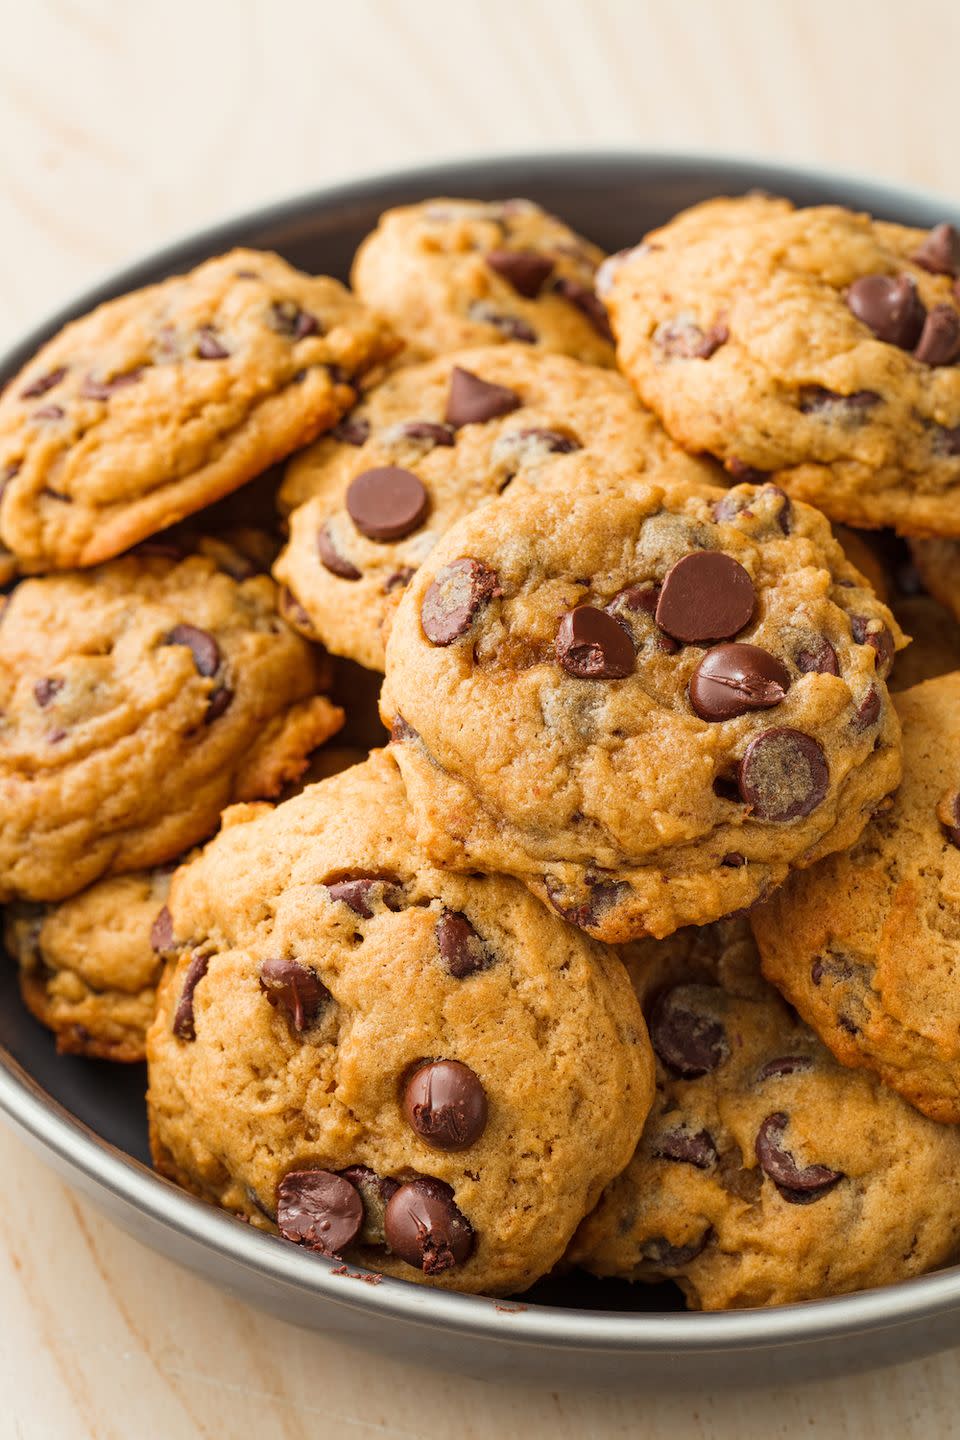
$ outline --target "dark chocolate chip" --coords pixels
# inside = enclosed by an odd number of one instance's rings
[[[740,803],[742,799],[737,778],[731,775],[717,775],[712,782],[713,793],[720,799],[734,803]]]
[[[101,381],[89,374],[83,379],[80,389],[80,394],[85,398],[104,402],[110,399],[114,393],[135,384],[140,380],[142,373],[142,366],[128,372],[117,375],[106,381]]]
[[[745,856],[739,852],[728,852],[722,857],[720,863],[722,867],[735,869],[742,868],[748,863]]]
[[[217,360],[229,357],[230,352],[222,343],[216,330],[211,326],[203,326],[198,333],[197,352],[199,357],[208,360]]]
[[[447,1184],[430,1178],[420,1178],[401,1185],[387,1203],[384,1219],[385,1238],[390,1250],[405,1262],[429,1276],[440,1274],[465,1262],[473,1250],[474,1238],[471,1226],[455,1204],[453,1191]]]
[[[625,628],[608,612],[589,605],[582,605],[566,613],[561,620],[556,637],[556,654],[558,662],[567,673],[579,679],[621,679],[633,673],[637,664],[633,643]]]
[[[334,542],[331,528],[328,521],[318,529],[316,539],[317,551],[322,564],[331,573],[345,580],[355,581],[361,579],[361,571],[350,561],[341,555]]]
[[[56,727],[47,732],[45,736],[47,743],[52,744],[57,744],[61,742],[66,738],[67,732],[63,727]]]
[[[589,899],[570,902],[562,885],[553,876],[544,876],[544,885],[551,904],[563,918],[576,927],[589,932],[600,923],[603,914],[615,906],[627,901],[633,892],[629,883],[600,880],[589,882]]]
[[[951,305],[939,304],[928,313],[913,355],[920,361],[932,367],[951,365],[960,356],[960,314]]]
[[[382,589],[383,594],[389,594],[396,590],[406,588],[416,571],[411,567],[402,567],[401,569],[391,574],[383,584]]]
[[[708,650],[694,670],[689,686],[689,698],[693,709],[702,719],[713,722],[727,720],[755,710],[769,709],[783,702],[790,684],[789,672],[780,660],[762,647],[741,643],[728,643]]]
[[[445,418],[446,422],[456,429],[471,423],[482,423],[511,412],[521,406],[522,402],[519,394],[503,386],[487,382],[475,374],[459,366],[452,369]]]
[[[400,743],[419,740],[419,733],[405,719],[399,711],[392,720],[390,734],[391,743]]]
[[[906,350],[913,349],[920,337],[926,314],[925,308],[919,296],[915,281],[908,275],[893,277],[877,274],[861,277],[851,285],[846,294],[847,304],[854,315],[871,330],[878,339]]]
[[[867,629],[870,622],[866,616],[852,616],[851,627],[854,640],[859,644],[866,644],[873,648],[876,653],[876,669],[881,678],[886,678],[892,667],[895,655],[895,641],[890,631],[884,624],[878,629]]]
[[[20,393],[21,399],[31,399],[40,397],[61,383],[67,373],[67,367],[61,366],[39,377],[24,388]]]
[[[715,1232],[712,1227],[708,1227],[699,1238],[685,1245],[679,1246],[673,1245],[661,1236],[654,1236],[644,1242],[640,1251],[640,1259],[661,1269],[670,1270],[682,1268],[702,1254],[714,1237]]]
[[[502,596],[503,592],[496,572],[479,560],[463,557],[443,567],[428,588],[421,606],[421,621],[424,632],[429,641],[436,646],[447,646],[468,632],[482,609],[493,599]]]
[[[211,693],[204,717],[204,724],[209,725],[226,713],[234,698],[234,691],[226,686],[220,686]]]
[[[150,937],[151,949],[156,953],[163,953],[176,949],[172,918],[168,908],[165,904],[158,913],[151,926]]]
[[[176,626],[165,637],[164,644],[170,646],[185,646],[190,649],[196,670],[201,676],[212,677],[220,666],[220,652],[216,640],[210,633],[192,625],[183,623]]]
[[[720,1021],[695,1009],[695,998],[688,987],[679,986],[662,993],[655,1002],[650,1018],[650,1037],[655,1052],[665,1066],[684,1079],[697,1078],[717,1068],[728,1055],[728,1045],[724,1028]]]
[[[756,605],[756,593],[750,575],[735,559],[719,551],[697,551],[682,558],[671,568],[664,580],[656,610],[656,622],[666,633],[685,643],[704,643],[732,638],[750,622]]]
[[[875,685],[871,685],[856,710],[852,722],[854,729],[861,731],[871,727],[875,724],[881,714],[882,702],[880,693]]]
[[[65,412],[63,408],[57,405],[48,405],[38,409],[33,412],[32,418],[36,420],[59,420],[64,418]],[[48,489],[44,493],[52,494],[56,493]],[[68,497],[55,497],[65,499]]]
[[[259,975],[260,985],[269,1003],[283,1012],[296,1032],[300,1033],[315,1021],[319,1012],[333,999],[329,991],[322,983],[314,970],[295,961],[270,957],[262,962]]]
[[[337,1256],[357,1238],[363,1224],[364,1210],[360,1192],[346,1177],[331,1171],[318,1169],[288,1173],[280,1183],[277,1192],[277,1224],[283,1238],[329,1257]]]
[[[46,708],[55,697],[63,688],[65,682],[61,679],[52,677],[44,677],[35,683],[33,691],[36,702],[40,708]]]
[[[323,333],[318,320],[313,314],[300,308],[295,302],[287,300],[272,303],[272,327],[279,333],[295,340],[301,340],[311,335]]]
[[[460,1151],[468,1148],[477,1142],[485,1129],[487,1117],[487,1100],[483,1085],[473,1070],[462,1062],[446,1059],[429,1062],[416,1069],[405,1085],[402,1104],[404,1115],[411,1127],[427,1144],[444,1151]]]
[[[591,287],[575,279],[567,277],[560,277],[554,282],[553,290],[577,309],[588,321],[599,336],[610,343],[614,343],[614,337],[607,312],[603,303]]]
[[[370,432],[370,422],[364,418],[353,418],[346,416],[331,429],[330,433],[331,437],[338,441],[358,448],[363,446],[369,438]]]
[[[537,331],[522,317],[501,311],[486,301],[476,301],[470,305],[468,313],[469,318],[480,323],[489,324],[507,339],[526,344],[535,344],[538,339]]]
[[[398,434],[406,438],[429,443],[433,447],[439,446],[450,447],[455,444],[455,431],[451,425],[444,423],[439,423],[422,420],[417,420],[402,423],[398,428]]]
[[[513,289],[523,297],[531,299],[536,297],[555,268],[555,262],[549,257],[531,249],[494,249],[485,256],[487,265],[510,284]]]
[[[784,727],[763,731],[749,743],[739,767],[739,786],[742,797],[759,819],[783,822],[808,816],[824,800],[829,784],[829,769],[823,750],[815,739],[795,729]]]
[[[713,1138],[706,1129],[695,1132],[679,1129],[665,1133],[657,1138],[653,1144],[652,1153],[654,1157],[682,1163],[687,1163],[701,1170],[710,1169],[717,1161],[717,1151]]]
[[[492,961],[491,955],[475,928],[463,913],[445,909],[436,923],[435,932],[439,954],[443,967],[453,978],[462,979],[487,968]]]
[[[196,953],[191,959],[186,970],[179,1000],[175,1012],[172,1024],[172,1030],[175,1036],[184,1041],[191,1042],[196,1039],[194,1008],[194,994],[197,987],[207,973],[210,956],[204,953]]]
[[[821,673],[839,676],[840,670],[837,655],[832,645],[824,638],[818,637],[805,647],[800,649],[796,656],[797,667],[803,673]]]
[[[931,273],[956,277],[960,274],[960,233],[952,224],[942,223],[933,227],[921,243],[918,249],[911,257],[914,262]]]
[[[355,914],[364,919],[372,918],[373,912],[372,905],[378,897],[390,911],[400,910],[402,898],[398,889],[400,882],[395,875],[387,873],[356,872],[337,881],[328,883],[326,887],[332,901],[347,905]]]
[[[705,330],[691,319],[679,317],[658,327],[654,335],[654,344],[670,358],[708,360],[729,338],[728,327],[722,323],[715,323]]]
[[[799,408],[803,414],[818,414],[828,412],[831,419],[838,418],[840,413],[853,418],[864,415],[882,400],[881,395],[874,391],[866,389],[843,395],[821,386],[814,385],[805,387],[800,391]]]
[[[357,530],[369,539],[381,542],[395,541],[409,535],[421,525],[426,515],[429,496],[420,478],[409,470],[396,466],[382,466],[363,471],[351,481],[346,493],[346,508]]]
[[[793,1074],[807,1072],[813,1068],[813,1058],[803,1055],[783,1056],[774,1058],[762,1065],[757,1073],[757,1082],[762,1082],[768,1079],[785,1077]]]
[[[799,1168],[793,1155],[780,1143],[790,1119],[785,1112],[776,1112],[764,1118],[757,1135],[755,1145],[757,1159],[765,1174],[774,1182],[784,1199],[791,1203],[805,1203],[822,1197],[843,1178],[843,1173],[818,1164]]]
[[[517,441],[527,444],[533,443],[538,449],[542,449],[550,453],[560,454],[573,453],[582,448],[580,441],[569,434],[545,428],[530,427],[515,432],[511,435],[502,437],[504,441],[511,439],[515,436]]]

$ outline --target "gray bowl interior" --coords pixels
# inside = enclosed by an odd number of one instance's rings
[[[434,1362],[471,1374],[566,1376],[589,1383],[718,1382],[785,1379],[871,1365],[940,1347],[960,1337],[960,1272],[952,1270],[881,1291],[765,1312],[709,1316],[685,1314],[674,1286],[642,1287],[584,1277],[548,1278],[511,1305],[436,1292],[395,1280],[369,1286],[321,1261],[208,1209],[150,1173],[144,1109],[145,1069],[56,1056],[51,1036],[21,1008],[13,964],[0,967],[0,1108],[54,1164],[134,1234],[246,1298],[293,1320],[399,1353],[421,1355],[426,1342]],[[339,187],[242,217],[173,246],[116,276],[41,327],[0,360],[0,388],[45,339],[65,322],[106,298],[185,269],[234,244],[275,249],[299,267],[347,278],[352,253],[385,207],[443,194],[493,198],[524,195],[549,208],[610,251],[636,242],[645,231],[699,199],[761,188],[805,204],[834,202],[861,207],[885,218],[926,226],[960,213],[935,197],[849,179],[747,162],[615,153],[499,159],[411,172]]]

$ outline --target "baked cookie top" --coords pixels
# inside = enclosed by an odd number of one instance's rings
[[[237,249],[190,272],[108,302],[64,329],[33,358],[0,396],[0,538],[26,572],[97,564],[226,494],[329,428],[356,401],[359,378],[398,347],[385,325],[333,279],[304,275],[273,254]]]
[[[105,874],[149,868],[174,858],[215,829],[221,808],[233,800],[277,793],[301,773],[309,752],[340,727],[343,714],[321,693],[329,678],[329,661],[286,626],[275,610],[275,584],[264,574],[236,580],[206,554],[179,560],[140,552],[94,569],[22,581],[8,599],[0,627],[0,897],[53,901],[75,894]]]
[[[159,1168],[209,1199],[320,1253],[337,1254],[392,1275],[466,1291],[515,1292],[551,1268],[604,1184],[628,1162],[652,1099],[652,1056],[638,1005],[619,959],[550,915],[514,880],[439,872],[419,850],[409,829],[400,776],[386,751],[370,759],[266,813],[259,807],[227,811],[222,834],[174,878],[168,907],[183,955],[166,978],[149,1040],[151,1139]]]
[[[336,652],[377,670],[384,664],[384,625],[401,592],[441,536],[464,515],[505,490],[515,479],[534,480],[556,456],[573,451],[607,458],[619,468],[664,480],[711,481],[720,469],[685,455],[666,435],[658,421],[639,404],[627,382],[613,372],[513,343],[443,356],[395,373],[370,393],[335,430],[289,464],[279,499],[284,509],[291,510],[290,543],[273,572],[292,593],[285,612],[289,621]]]
[[[421,842],[440,864],[515,873],[569,919],[601,939],[617,941],[706,922],[752,901],[795,867],[853,842],[873,809],[900,778],[899,727],[884,682],[901,636],[891,615],[845,558],[822,515],[771,486],[719,489],[620,477],[582,455],[561,458],[535,488],[519,487],[459,522],[436,547],[408,586],[392,623],[381,707],[410,796]]]
[[[907,534],[960,534],[960,237],[948,225],[927,232],[887,223],[835,206],[796,210],[786,201],[757,196],[710,201],[683,213],[631,251],[610,261],[597,283],[617,333],[620,365],[681,445],[718,456],[742,479],[746,467],[769,473],[791,493],[822,508],[831,518],[867,527],[890,525]]]
[[[639,942],[622,952],[646,1011],[657,1059],[657,1095],[640,1146],[626,1171],[612,1183],[576,1235],[568,1258],[594,1273],[641,1281],[677,1280],[692,1308],[711,1310],[783,1304],[893,1283],[922,1273],[951,1259],[960,1241],[960,1131],[927,1121],[866,1072],[844,1070],[762,979],[747,925],[743,920],[676,934],[667,942]]]
[[[384,212],[376,229],[357,250],[351,281],[361,299],[386,315],[407,344],[411,358],[422,358],[471,346],[513,341],[574,356],[590,363],[609,366],[614,362],[612,336],[604,309],[594,293],[594,276],[604,253],[531,201],[520,199],[491,202],[438,198]]]
[[[767,977],[777,985],[845,1065],[868,1067],[930,1117],[949,1123],[960,1123],[960,978],[957,973],[960,915],[960,673],[933,679],[893,697],[904,733],[904,780],[890,807],[879,812],[850,853],[832,856],[800,880],[793,880],[754,913],[754,927]]]

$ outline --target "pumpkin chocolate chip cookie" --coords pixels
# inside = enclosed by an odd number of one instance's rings
[[[637,249],[612,259],[597,282],[617,335],[620,365],[679,444],[720,457],[740,479],[748,468],[766,472],[790,493],[819,507],[833,519],[870,528],[888,525],[905,534],[960,536],[960,236],[947,225],[928,234],[833,206],[796,210],[785,200],[755,196],[711,201],[687,211],[647,238]]]
[[[180,276],[109,302],[64,329],[9,383],[0,399],[0,537],[25,572],[98,564],[225,495],[331,427],[357,399],[359,379],[398,348],[385,325],[331,278],[304,276],[274,254],[236,250]]]
[[[846,560],[822,515],[770,485],[719,489],[620,477],[581,455],[562,458],[536,488],[518,487],[462,520],[442,539],[406,590],[392,623],[381,703],[425,849],[441,864],[515,874],[568,919],[602,940],[618,941],[706,922],[750,903],[796,868],[852,843],[900,774],[899,727],[884,684],[901,635],[890,613]]]
[[[397,767],[383,752],[275,808],[241,807],[227,812],[220,836],[174,877],[168,904],[180,958],[165,977],[148,1043],[152,1148],[158,1168],[199,1194],[321,1255],[344,1257],[387,1274],[469,1292],[508,1293],[523,1289],[558,1261],[580,1220],[635,1149],[653,1094],[653,1061],[640,1009],[618,957],[550,915],[516,882],[502,877],[453,875],[436,869],[414,843]]]
[[[638,942],[622,951],[645,1010],[657,1059],[657,1096],[635,1157],[579,1229],[567,1258],[595,1274],[637,1281],[677,1280],[692,1308],[712,1310],[784,1304],[892,1283],[918,1275],[952,1259],[960,1242],[960,1131],[925,1120],[870,1074],[846,1072],[762,978],[747,924],[741,921],[679,932],[667,942]]]

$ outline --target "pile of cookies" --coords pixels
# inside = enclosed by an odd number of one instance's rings
[[[99,308],[55,337],[0,396],[0,900],[25,1003],[68,1053],[147,1064],[150,1141],[159,1172],[250,1224],[334,1262],[469,1293],[517,1294],[557,1268],[680,1286],[692,1307],[775,1305],[893,1282],[950,1262],[960,1251],[960,238],[948,224],[923,233],[844,210],[753,196],[704,203],[612,258],[528,201],[433,200],[387,213],[356,254],[351,291],[267,254],[239,250]]]

